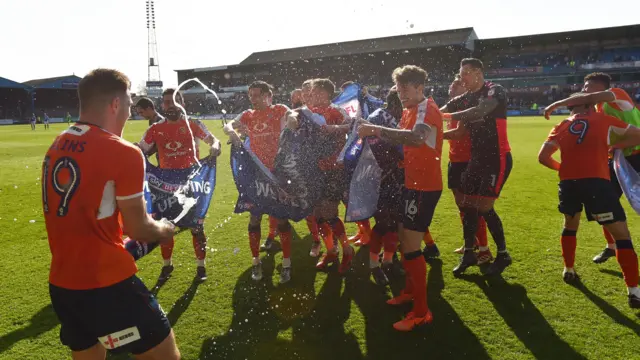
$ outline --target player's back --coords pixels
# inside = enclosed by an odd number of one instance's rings
[[[587,114],[575,114],[554,127],[549,137],[549,141],[554,142],[561,150],[561,165],[559,173],[561,180],[588,178],[597,178],[610,179],[608,164],[608,153],[612,135],[616,133],[623,133],[628,126],[618,119],[598,112],[591,112]]]
[[[144,160],[139,149],[119,137],[93,125],[76,124],[59,135],[48,151],[43,163],[42,184],[43,209],[52,257],[49,282],[59,287],[70,289],[89,289],[109,286],[134,275],[137,270],[134,260],[124,247],[122,239],[122,231],[118,221],[119,212],[115,200],[141,195],[144,179]],[[138,181],[124,181],[132,178]]]

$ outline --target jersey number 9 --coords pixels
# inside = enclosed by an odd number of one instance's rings
[[[42,190],[43,209],[45,213],[49,213],[49,197],[47,191],[47,186],[50,182],[56,194],[60,196],[60,201],[56,213],[59,217],[63,217],[67,215],[70,202],[74,195],[80,183],[80,170],[76,161],[69,157],[63,157],[58,159],[52,167],[50,159],[47,155],[44,160],[43,165]]]

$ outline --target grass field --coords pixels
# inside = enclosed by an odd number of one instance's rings
[[[247,215],[232,214],[237,194],[229,169],[227,147],[218,163],[218,181],[205,229],[209,239],[208,264],[209,279],[201,285],[193,281],[195,268],[189,232],[177,236],[174,276],[158,291],[159,300],[172,323],[184,359],[399,359],[415,353],[418,359],[464,358],[469,359],[640,359],[640,312],[628,309],[622,276],[615,260],[597,266],[590,261],[605,245],[599,226],[585,222],[578,235],[576,267],[582,278],[582,285],[574,288],[562,282],[562,262],[559,238],[563,223],[557,209],[557,175],[537,164],[537,152],[553,123],[539,118],[511,118],[509,131],[514,160],[513,172],[495,209],[501,214],[514,264],[500,278],[486,279],[474,267],[460,280],[450,274],[458,258],[451,251],[462,243],[461,224],[452,196],[446,191],[440,201],[432,229],[443,256],[429,266],[428,301],[435,318],[431,325],[409,334],[396,333],[390,326],[405,313],[384,304],[392,292],[378,288],[368,279],[367,251],[359,251],[353,271],[343,278],[334,273],[317,273],[309,256],[310,239],[304,221],[295,225],[296,234],[293,244],[293,282],[282,287],[277,283],[281,253],[263,258],[266,278],[257,284],[250,281],[250,252],[247,236]],[[56,123],[46,132],[40,124],[34,133],[28,125],[0,127],[0,359],[62,359],[70,356],[58,339],[59,325],[49,303],[47,281],[50,256],[41,210],[40,175],[42,157],[55,135],[64,127]],[[139,275],[150,288],[154,285],[161,267],[160,253],[154,253],[139,261]],[[125,130],[127,140],[138,141],[146,122],[131,122]],[[629,211],[631,234],[640,234],[640,221]],[[221,137],[221,122],[207,121],[208,127]]]

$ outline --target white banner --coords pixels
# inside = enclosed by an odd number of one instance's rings
[[[0,119],[0,125],[10,125],[14,123],[14,120],[12,119]]]

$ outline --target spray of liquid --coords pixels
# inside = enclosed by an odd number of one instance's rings
[[[212,94],[216,100],[218,105],[221,105],[222,103],[217,94],[217,93],[208,87],[197,78],[191,78],[193,79],[188,79],[180,83],[173,95],[173,102],[181,111],[184,119],[187,124],[187,128],[191,137],[193,158],[199,169],[202,166],[197,155],[197,144],[194,135],[188,122],[188,116],[185,108],[181,104],[176,101],[176,96],[183,87],[190,82],[195,82],[201,85],[204,90]],[[185,196],[188,186],[186,186],[176,191],[175,195],[179,204],[183,206],[183,210],[172,222],[175,224],[179,222],[197,202],[197,199]],[[226,110],[222,109],[222,113],[226,115]],[[196,172],[194,172],[193,177]]]

